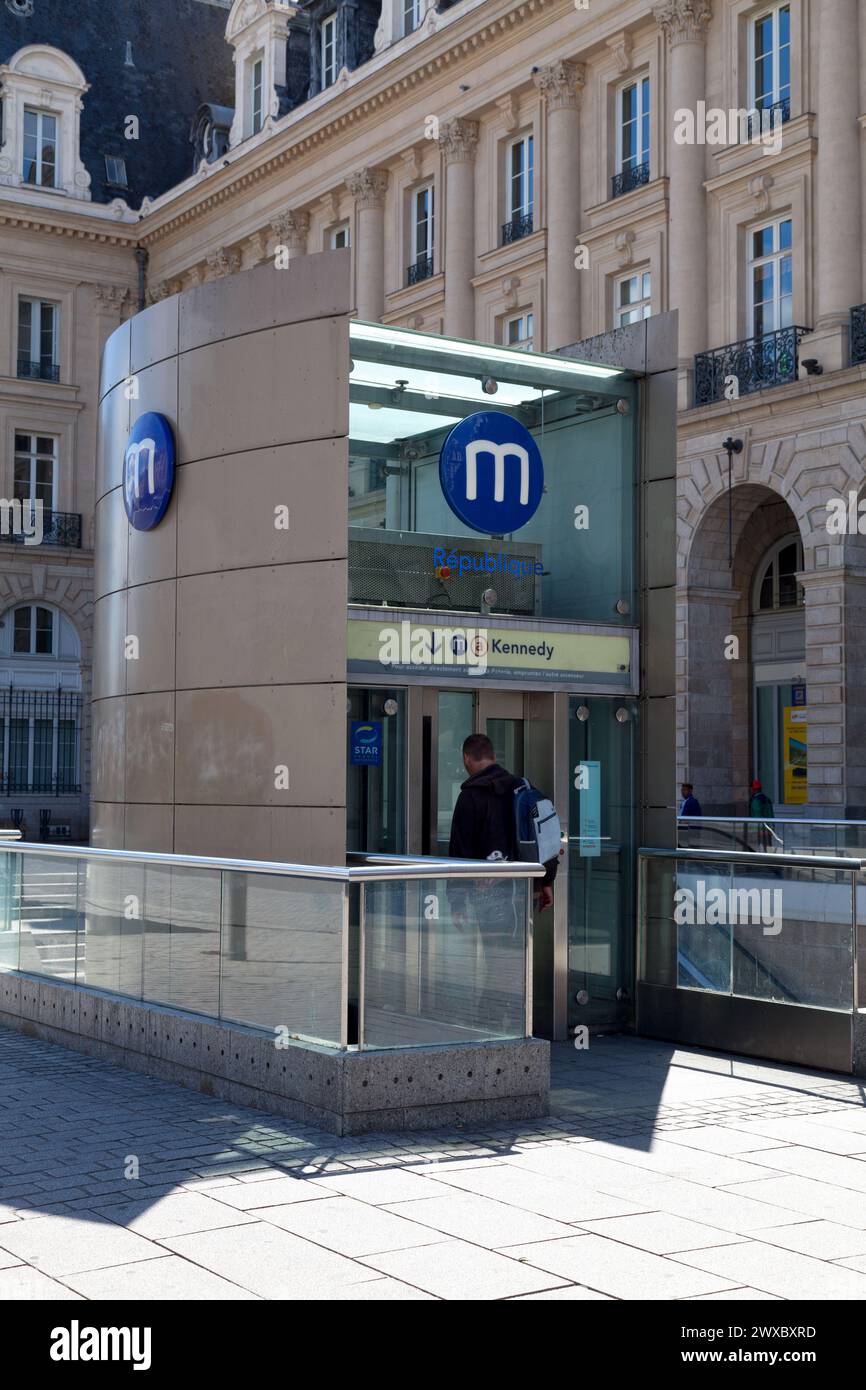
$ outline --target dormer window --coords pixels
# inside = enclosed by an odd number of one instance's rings
[[[46,44],[32,44],[21,48],[0,68],[0,100],[2,104],[2,141],[0,161],[6,171],[3,181],[7,185],[79,199],[89,199],[91,178],[80,157],[80,121],[89,87],[83,72],[69,55]]]
[[[401,0],[402,8],[402,34],[405,36],[415,31],[420,26],[421,16],[422,0]]]
[[[255,135],[262,129],[263,121],[263,61],[260,56],[252,63],[251,78],[251,134]]]
[[[321,54],[322,90],[335,82],[337,74],[337,14],[331,14],[321,22]]]
[[[58,122],[56,117],[47,112],[25,108],[24,116],[23,163],[22,179],[24,183],[44,188],[56,188],[58,184]]]

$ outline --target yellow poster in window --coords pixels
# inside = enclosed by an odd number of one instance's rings
[[[784,800],[786,804],[805,804],[807,800],[807,747],[808,711],[806,707],[785,707],[783,711]]]

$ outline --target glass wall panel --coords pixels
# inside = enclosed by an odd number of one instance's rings
[[[557,358],[357,324],[351,330],[349,509],[349,596],[352,603],[475,612],[488,611],[561,620],[632,624],[635,610],[634,539],[637,391],[627,373]],[[440,478],[440,453],[453,428],[469,417],[477,417],[479,443],[493,437],[498,426],[528,433],[541,455],[544,486],[537,507],[516,530],[475,530],[452,509]],[[488,522],[494,529],[498,503],[506,504],[524,484],[518,457],[510,448],[497,462],[494,449],[478,452],[475,484],[466,479],[466,495],[489,500]],[[489,604],[481,597],[492,587],[496,596]]]

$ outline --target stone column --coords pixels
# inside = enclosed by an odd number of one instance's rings
[[[289,261],[306,254],[310,220],[309,213],[304,211],[286,211],[275,216],[270,222],[270,226],[277,240],[277,244],[286,248],[287,257]]]
[[[688,110],[697,116],[698,102],[706,99],[705,50],[706,30],[712,15],[712,0],[665,0],[655,5],[653,14],[667,38],[668,68],[667,156],[669,183],[669,308],[679,310],[679,345],[680,409],[691,405],[691,384],[695,355],[707,349],[707,304],[706,281],[707,239],[705,146],[698,144],[677,144],[674,139],[677,111]],[[653,94],[659,118],[658,94]]]
[[[355,202],[357,235],[356,262],[356,303],[358,318],[367,321],[379,321],[383,317],[385,305],[384,252],[384,204],[388,181],[388,171],[383,168],[367,167],[348,177],[347,186]]]
[[[444,122],[440,129],[439,143],[445,165],[445,202],[446,220],[444,242],[445,301],[444,314],[446,335],[466,339],[475,339],[475,313],[473,279],[475,272],[475,198],[474,194],[475,166],[479,129],[477,120],[457,118]]]
[[[585,76],[585,64],[562,61],[542,67],[535,76],[535,82],[545,102],[547,115],[546,221],[547,225],[547,295],[546,350],[551,351],[579,340],[580,279],[574,263],[576,241],[580,231],[581,209],[578,161],[580,112]]]
[[[861,302],[861,211],[859,97],[859,0],[816,0],[813,29],[818,55],[818,151],[815,195],[816,253],[815,333],[803,340],[800,358],[817,357],[826,372],[839,370],[849,364],[848,324],[851,307]]]

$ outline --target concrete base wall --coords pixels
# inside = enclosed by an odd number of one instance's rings
[[[550,1043],[537,1039],[416,1048],[383,1052],[345,1053],[295,1044],[278,1049],[272,1035],[182,1012],[17,973],[0,974],[0,1024],[235,1103],[287,1116],[340,1135],[377,1131],[417,1130],[455,1124],[538,1117],[548,1113]]]

